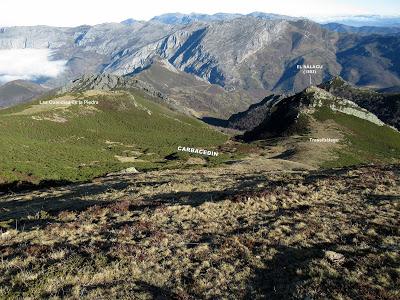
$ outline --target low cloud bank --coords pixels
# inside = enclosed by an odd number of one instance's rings
[[[5,50],[0,50],[0,83],[8,82],[14,80],[21,79],[34,81],[43,78],[51,78],[56,77],[65,70],[67,61],[63,60],[50,60],[53,53],[53,51],[48,49],[7,49]]]

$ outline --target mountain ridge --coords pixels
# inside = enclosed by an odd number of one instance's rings
[[[33,82],[28,81],[24,80],[16,80],[14,81],[8,82],[0,86],[0,108],[3,108],[19,104],[24,102],[29,101],[36,97],[43,95],[46,92],[50,90],[42,86]]]
[[[341,97],[349,100],[355,103],[361,107],[379,116],[385,123],[394,127],[400,130],[400,93],[395,93],[389,94],[376,92],[370,89],[360,89],[353,86],[339,77],[334,77],[329,81],[319,85],[319,87],[329,92],[336,97]]]
[[[273,155],[272,158],[279,158],[305,162],[312,165],[316,164],[323,167],[341,166],[366,163],[392,163],[400,160],[400,133],[397,129],[386,124],[374,114],[347,99],[336,96],[325,90],[315,86],[311,86],[302,92],[276,101],[264,115],[264,118],[259,125],[238,136],[237,139],[248,143],[262,143],[279,150],[278,154]]]
[[[240,17],[228,20],[215,22],[197,22],[181,25],[174,25],[151,21],[147,22],[140,21],[127,25],[116,23],[108,23],[91,26],[81,26],[73,28],[55,28],[43,26],[3,28],[0,32],[0,49],[26,48],[48,48],[54,52],[51,59],[67,60],[66,71],[59,77],[48,80],[46,84],[57,87],[86,73],[113,73],[117,75],[134,75],[149,67],[156,56],[167,60],[177,69],[200,77],[210,82],[230,89],[241,88],[251,91],[267,90],[277,93],[302,91],[309,83],[309,78],[300,74],[296,66],[300,64],[320,64],[324,66],[321,72],[313,76],[313,81],[318,84],[337,74],[360,86],[374,86],[378,89],[400,86],[400,74],[396,71],[397,65],[395,53],[399,52],[400,36],[387,35],[379,36],[369,34],[365,35],[333,32],[314,22],[306,20],[266,19],[249,16]],[[387,47],[381,48],[383,42]]]
[[[160,15],[154,17],[149,21],[161,22],[161,23],[177,25],[187,25],[191,23],[198,22],[215,22],[231,20],[236,18],[247,17],[253,17],[261,19],[272,20],[280,19],[281,20],[296,20],[304,18],[292,17],[290,16],[277,14],[260,12],[255,11],[251,13],[246,14],[234,13],[221,13],[210,14],[192,13],[188,14],[182,13],[168,13]]]

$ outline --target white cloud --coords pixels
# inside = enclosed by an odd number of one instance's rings
[[[45,77],[56,77],[65,70],[66,60],[50,60],[52,53],[52,51],[48,49],[8,49],[6,50],[0,50],[0,82],[6,82],[17,79],[36,80]]]

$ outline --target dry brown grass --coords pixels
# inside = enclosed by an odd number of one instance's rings
[[[296,173],[261,171],[248,174],[245,169],[230,169],[167,171],[110,179],[101,179],[81,189],[92,192],[79,194],[76,189],[71,195],[59,190],[60,199],[53,195],[58,190],[46,191],[46,198],[53,197],[57,208],[53,212],[50,206],[42,208],[43,212],[31,214],[11,213],[3,214],[3,209],[13,209],[6,204],[11,201],[20,209],[27,209],[30,202],[43,200],[38,192],[12,196],[4,196],[0,202],[2,231],[0,235],[0,298],[137,299],[262,299],[396,299],[400,298],[399,233],[399,207],[400,191],[399,166],[367,166],[358,168]]]

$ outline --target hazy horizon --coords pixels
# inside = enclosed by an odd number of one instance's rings
[[[159,0],[150,0],[139,5],[133,1],[125,0],[114,0],[111,6],[108,1],[81,1],[75,0],[54,2],[49,0],[28,1],[24,0],[16,0],[3,3],[0,13],[0,26],[4,27],[15,26],[27,26],[42,25],[68,27],[83,25],[92,25],[110,22],[119,22],[131,18],[136,20],[147,21],[156,16],[168,13],[180,13],[184,14],[197,13],[201,14],[230,13],[246,14],[254,12],[260,12],[285,15],[296,17],[302,17],[320,21],[326,19],[345,18],[350,16],[365,15],[378,15],[384,17],[400,16],[400,14],[393,14],[393,12],[400,12],[400,2],[391,0],[376,1],[344,0],[330,0],[322,2],[315,0],[305,0],[301,2],[290,0],[282,0],[278,3],[264,0],[249,0],[245,2],[236,2],[225,0],[221,0],[217,2],[210,0],[205,0],[201,2],[195,2],[179,0],[173,0],[166,2]]]
[[[94,23],[83,22],[83,23],[71,25],[55,25],[42,23],[32,24],[15,24],[5,25],[0,23],[1,28],[13,27],[34,26],[45,26],[65,28],[69,28],[81,26],[93,26],[102,24],[113,23],[121,23],[128,20],[134,20],[140,22],[147,22],[158,16],[167,15],[179,14],[184,15],[196,15],[194,14],[210,15],[211,16],[221,14],[237,14],[245,16],[254,13],[259,13],[272,14],[286,16],[291,17],[308,19],[315,22],[323,24],[334,22],[345,24],[345,22],[340,22],[343,20],[357,19],[362,20],[363,18],[374,17],[383,19],[400,18],[400,14],[396,15],[363,14],[355,15],[343,15],[321,16],[298,16],[287,14],[281,14],[269,12],[261,11],[255,11],[248,13],[243,13],[227,12],[222,11],[208,14],[206,13],[192,12],[188,13],[178,12],[166,12],[162,14],[155,15],[148,19],[138,19],[131,17],[126,18],[118,20],[111,20],[102,22]]]

